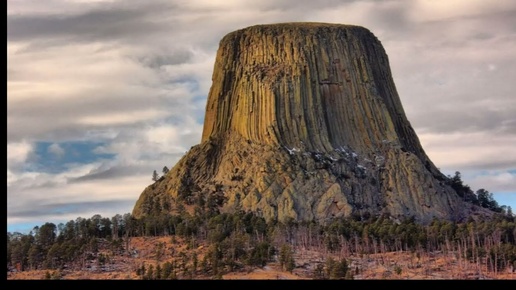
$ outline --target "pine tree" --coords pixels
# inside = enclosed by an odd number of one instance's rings
[[[154,170],[152,176],[152,180],[154,181],[158,181],[159,177],[159,176],[156,170]]]
[[[285,244],[281,246],[280,255],[280,266],[287,271],[292,272],[295,267],[295,262],[293,256],[293,251],[289,244]]]
[[[160,280],[162,278],[161,273],[162,275],[162,269],[160,264],[157,264],[155,272],[155,278],[156,280]]]
[[[332,257],[328,257],[326,260],[325,265],[325,269],[326,275],[324,275],[330,279],[334,278],[333,277],[332,273],[335,266],[336,262]]]
[[[345,258],[344,258],[339,262],[337,262],[333,263],[333,266],[330,272],[330,279],[343,279],[345,278],[348,271],[348,264]]]
[[[144,280],[154,280],[154,266],[151,264],[147,270],[147,272],[144,278]]]
[[[322,264],[317,264],[313,272],[314,279],[319,280],[325,279],[326,278],[324,269],[324,265]]]

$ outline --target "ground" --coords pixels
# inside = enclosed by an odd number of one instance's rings
[[[516,272],[511,269],[495,273],[489,272],[486,268],[463,260],[459,261],[453,253],[444,254],[440,252],[430,253],[402,252],[387,252],[360,256],[341,254],[333,254],[332,257],[337,260],[345,256],[351,264],[350,268],[356,280],[402,279],[427,280],[470,280],[483,279],[506,280],[516,280]],[[70,280],[130,280],[141,279],[136,273],[136,269],[143,263],[147,265],[157,265],[156,250],[160,242],[165,246],[159,263],[177,261],[181,255],[185,253],[189,255],[195,251],[201,260],[207,248],[205,245],[197,245],[192,249],[188,249],[187,242],[176,237],[175,241],[170,237],[137,237],[131,239],[130,246],[131,254],[111,255],[109,261],[102,265],[95,262],[86,263],[83,267],[77,270],[67,269],[61,270],[61,279]],[[324,262],[328,254],[311,250],[296,249],[294,256],[296,267],[292,272],[282,270],[278,262],[271,262],[261,268],[257,267],[243,269],[222,275],[222,279],[229,280],[237,279],[244,280],[286,280],[313,279],[314,270],[316,265]],[[36,280],[45,279],[48,271],[52,274],[53,270],[33,270],[35,271],[7,272],[7,280]],[[211,279],[214,277],[197,275],[192,279]]]

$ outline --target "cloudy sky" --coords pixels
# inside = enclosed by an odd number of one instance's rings
[[[516,1],[512,0],[283,0],[149,0],[7,0],[7,86],[7,230],[25,232],[46,222],[63,223],[78,217],[89,218],[96,214],[107,217],[130,212],[143,189],[150,184],[153,170],[160,172],[164,166],[171,168],[188,149],[200,141],[206,99],[210,86],[215,55],[220,39],[231,31],[257,24],[298,21],[311,21],[363,25],[379,38],[388,54],[395,83],[408,118],[415,129],[426,152],[443,173],[451,175],[460,170],[464,182],[474,190],[485,187],[501,205],[516,206]]]

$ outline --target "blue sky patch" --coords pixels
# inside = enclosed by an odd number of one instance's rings
[[[7,231],[12,233],[17,232],[27,234],[36,226],[40,227],[47,222],[53,223],[57,226],[60,222],[64,224],[70,220],[67,216],[69,214],[85,212],[95,212],[105,218],[111,218],[117,214],[123,215],[130,212],[126,210],[134,206],[134,199],[108,199],[106,200],[63,203],[46,204],[37,206],[28,211],[12,212],[12,217],[25,217],[26,221],[10,223],[7,226]],[[86,216],[81,216],[81,214],[76,214],[72,219],[75,220],[79,217],[86,218],[90,218],[93,214]],[[109,214],[100,214],[103,212],[108,212],[112,212]]]
[[[497,202],[499,206],[503,206],[503,205],[507,206],[511,206],[511,208],[514,214],[516,212],[516,208],[513,208],[516,203],[516,192],[505,192],[503,193],[493,193],[493,197],[496,202]]]
[[[37,142],[34,150],[35,157],[30,159],[29,171],[36,171],[56,174],[67,170],[69,164],[88,164],[103,159],[113,159],[115,154],[96,153],[95,149],[106,144],[102,142],[72,141],[70,142],[62,142],[58,143],[46,142]]]

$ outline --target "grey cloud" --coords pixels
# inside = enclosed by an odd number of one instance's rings
[[[410,21],[407,16],[407,14],[410,8],[410,3],[403,3],[399,1],[392,1],[380,2],[378,3],[382,3],[385,5],[379,5],[373,10],[369,11],[369,15],[372,26],[380,28],[388,33],[387,35],[396,34],[400,35],[404,35],[410,27]],[[391,4],[397,4],[395,5],[388,5]]]
[[[361,2],[372,2],[381,3],[382,1],[389,2],[396,2],[398,1],[372,0],[320,0],[316,1],[310,0],[287,0],[283,1],[271,0],[264,0],[254,5],[258,8],[264,11],[273,10],[283,10],[287,12],[291,12],[293,10],[302,10],[305,12],[313,11],[314,9],[337,8],[347,4]]]
[[[59,219],[60,216],[64,216],[74,212],[86,212],[90,211],[94,212],[98,211],[98,213],[112,210],[114,208],[129,208],[136,202],[132,199],[114,200],[107,199],[102,201],[89,202],[89,201],[80,202],[62,203],[42,204],[30,208],[30,210],[22,210],[10,209],[8,212],[9,217],[14,218],[31,218],[35,217],[45,219]],[[124,214],[122,211],[118,214]]]
[[[511,119],[516,113],[516,108],[506,108],[502,111],[485,108],[479,108],[467,105],[467,98],[463,98],[464,104],[461,106],[453,106],[446,110],[438,110],[425,111],[422,107],[418,115],[413,117],[411,123],[421,131],[426,133],[433,132],[444,134],[458,132],[469,133],[474,132],[478,132],[512,134],[516,133],[515,127],[511,126],[514,122],[508,124],[507,121]],[[457,112],[458,109],[463,112]]]
[[[181,50],[176,52],[160,53],[150,53],[146,55],[142,56],[136,57],[136,61],[137,61],[145,66],[153,69],[157,69],[164,66],[171,65],[177,65],[187,63],[192,60],[193,54],[191,51]]]
[[[512,117],[512,119],[503,120],[501,123],[502,123],[500,131],[500,133],[505,134],[512,135],[516,135],[516,118],[514,117],[514,113],[516,113],[516,112],[513,112]]]
[[[14,184],[10,184],[9,187],[8,192],[8,196],[13,196],[14,198],[14,194],[19,191],[24,191],[30,189],[39,188],[43,189],[48,188],[57,188],[63,185],[58,182],[50,180],[48,180],[34,184],[32,178],[26,178],[22,177],[21,179],[16,181]],[[42,168],[30,168],[35,170],[33,171],[39,170],[38,171]]]
[[[475,91],[474,88],[459,87],[455,90],[464,90],[459,94],[454,94],[446,93],[440,96],[436,96],[428,100],[421,100],[419,104],[412,104],[408,113],[409,119],[413,126],[417,128],[419,132],[446,134],[448,133],[459,132],[469,133],[474,132],[483,132],[487,134],[506,134],[510,135],[516,133],[514,125],[516,113],[516,100],[510,99],[510,95],[497,96],[492,99],[490,99],[488,90],[485,90],[485,95],[481,95],[484,90]],[[482,83],[489,86],[487,81]]]
[[[49,15],[8,15],[7,22],[7,31],[8,41],[32,41],[40,39],[51,39],[60,38],[77,42],[98,40],[107,41],[115,41],[121,38],[134,38],[138,35],[143,36],[148,36],[150,31],[153,34],[163,31],[168,28],[161,23],[160,19],[165,15],[168,17],[175,14],[175,5],[164,2],[156,2],[158,3],[143,5],[137,5],[129,7],[120,3],[120,7],[113,5],[107,5],[100,7],[75,15],[57,14]]]
[[[155,165],[157,172],[160,172],[164,165],[170,168],[175,164],[170,165],[167,161],[171,161],[175,162],[184,154],[180,153],[163,153],[158,156],[155,160],[146,160],[146,164],[143,165],[129,164],[116,165],[110,168],[105,169],[101,169],[95,170],[86,175],[80,177],[72,178],[67,178],[67,183],[71,184],[92,181],[97,180],[101,180],[110,179],[115,180],[118,178],[141,175],[142,174],[149,174],[149,183],[152,171],[148,169],[153,167],[151,165]]]
[[[473,34],[472,37],[475,40],[479,40],[483,41],[484,40],[489,40],[495,37],[495,34],[493,33],[481,32],[480,32]]]
[[[19,71],[19,70],[12,68],[8,67],[7,70],[7,79],[8,81],[12,81],[16,80],[21,76],[24,74]]]
[[[417,131],[431,133],[471,132],[475,131],[493,134],[515,134],[514,122],[516,114],[516,100],[513,96],[514,84],[511,79],[516,73],[516,63],[514,59],[516,53],[509,51],[516,43],[516,39],[500,39],[490,42],[484,38],[473,40],[468,44],[463,43],[452,49],[449,42],[438,47],[422,47],[418,50],[408,52],[401,56],[395,55],[390,59],[395,59],[393,70],[396,85],[405,110],[410,121]]]
[[[69,184],[95,180],[104,179],[113,179],[122,177],[131,176],[135,175],[141,172],[140,168],[128,166],[116,166],[103,170],[96,170],[84,176],[79,177],[75,178],[68,178],[67,181]]]
[[[504,154],[503,150],[496,151],[496,147],[493,147],[493,154],[497,153],[497,156],[490,158],[486,158],[483,160],[477,160],[465,162],[459,159],[447,162],[447,165],[441,168],[443,171],[452,172],[458,171],[463,172],[467,171],[472,172],[480,172],[494,170],[492,171],[516,170],[516,157]]]
[[[421,21],[424,23],[441,23],[450,24],[453,22],[489,19],[491,25],[495,26],[501,23],[515,23],[516,19],[514,17],[516,14],[516,2],[512,2],[510,8],[505,8],[503,11],[499,9],[486,10],[481,13],[471,14],[456,16],[448,18],[444,18],[436,20],[426,21]],[[512,31],[516,31],[516,27],[510,27]],[[494,4],[493,7],[497,7]]]
[[[190,98],[183,96],[163,95],[151,89],[147,91],[121,92],[112,92],[99,90],[84,91],[77,95],[71,95],[65,99],[55,100],[49,99],[44,96],[39,97],[39,103],[31,99],[24,100],[8,101],[9,105],[7,110],[9,129],[7,133],[9,140],[13,142],[25,139],[27,134],[43,140],[45,135],[51,138],[57,138],[55,134],[64,135],[71,133],[77,136],[91,130],[100,129],[105,125],[86,125],[76,122],[82,117],[125,113],[130,115],[131,112],[158,109],[166,110],[171,114],[180,114],[185,112],[185,105]],[[136,125],[147,122],[134,120],[131,125]],[[128,124],[111,126],[121,128]],[[165,85],[162,90],[166,89]]]
[[[468,164],[457,164],[457,168],[458,167],[469,170],[504,170],[515,169],[516,165],[516,157],[511,156],[507,156],[502,152],[498,152],[501,158],[495,159],[469,162]],[[502,158],[504,160],[498,160]]]
[[[412,40],[433,37],[433,42],[425,41],[427,45],[433,46],[435,50],[443,46],[447,46],[457,49],[471,42],[477,42],[481,46],[483,41],[491,39],[495,36],[510,35],[516,32],[516,2],[514,2],[514,8],[506,11],[487,11],[481,14],[458,16],[450,18],[412,23],[411,28],[411,36],[404,38]],[[400,34],[395,34],[403,38],[406,35]]]

